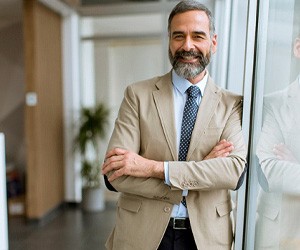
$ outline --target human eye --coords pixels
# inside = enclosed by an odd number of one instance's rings
[[[203,39],[203,36],[199,35],[195,35],[194,38],[199,39]]]
[[[198,32],[200,33],[196,33],[193,35],[194,39],[198,40],[202,40],[206,39],[205,33],[204,35],[202,32]]]
[[[199,40],[203,40],[204,39],[203,35],[194,35],[194,39]]]
[[[174,40],[182,40],[184,37],[185,36],[181,33],[174,33],[172,37],[173,37]]]

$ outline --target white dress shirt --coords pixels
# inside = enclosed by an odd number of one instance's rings
[[[189,87],[194,85],[199,87],[201,91],[201,95],[197,99],[197,103],[199,107],[201,100],[208,78],[208,74],[207,70],[203,79],[199,82],[195,84],[190,83],[189,81],[177,75],[173,69],[172,72],[173,94],[174,100],[175,123],[177,134],[176,133],[177,145],[177,152],[179,152],[179,148],[181,132],[181,128],[184,108],[185,104],[187,100],[187,95],[186,91]],[[178,205],[174,205],[171,215],[171,217],[177,218],[188,217],[188,212],[185,206],[181,203]],[[164,162],[165,183],[170,186],[171,184],[169,178],[169,166],[168,162]],[[183,190],[183,196],[187,196],[189,190]]]

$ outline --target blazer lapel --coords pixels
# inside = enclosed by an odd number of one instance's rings
[[[209,76],[208,80],[199,108],[195,125],[192,135],[188,153],[187,158],[188,161],[193,152],[197,147],[201,140],[201,138],[210,121],[219,102],[221,97],[220,91],[217,87],[213,82],[211,78]]]
[[[161,78],[156,84],[157,90],[153,91],[153,96],[157,109],[158,113],[162,126],[165,136],[167,142],[169,146],[173,159],[174,160],[178,160],[176,145],[176,136],[175,119],[174,108],[173,101],[174,103],[173,94],[173,88],[171,78],[171,73],[168,73]]]

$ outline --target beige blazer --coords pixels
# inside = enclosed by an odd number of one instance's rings
[[[242,97],[218,88],[209,77],[209,79],[200,105],[196,122],[192,136],[186,162],[178,162],[178,158],[173,101],[173,87],[170,74],[133,84],[126,88],[125,94],[108,148],[119,147],[134,151],[146,158],[161,161],[169,161],[169,173],[172,186],[170,187],[161,180],[153,178],[138,178],[126,176],[117,179],[111,183],[121,193],[118,203],[116,225],[106,244],[107,249],[126,250],[157,249],[163,236],[169,221],[173,205],[179,204],[182,198],[182,190],[188,189],[187,204],[192,229],[198,249],[215,250],[230,249],[233,241],[232,223],[230,217],[232,206],[228,190],[236,188],[245,167],[246,150],[241,129],[241,117]],[[232,141],[235,147],[234,151],[228,157],[203,161],[202,160],[222,138]]]
[[[300,117],[299,106],[300,108],[300,86],[297,80],[283,90],[266,96],[264,100],[264,114],[263,125],[261,134],[257,149],[257,155],[259,159],[261,170],[260,180],[264,190],[260,190],[257,209],[256,240],[256,249],[268,249],[272,250],[283,249],[295,250],[300,248],[300,224],[299,222],[300,212]],[[284,143],[290,149],[298,162],[293,162],[285,160],[279,160],[273,152],[274,144]]]

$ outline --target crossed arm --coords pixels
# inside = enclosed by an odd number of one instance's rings
[[[275,144],[273,148],[273,151],[276,156],[279,160],[287,161],[291,163],[299,164],[298,160],[296,158],[290,149],[283,143],[278,143],[280,144]]]
[[[105,161],[102,167],[102,174],[106,174],[111,171],[115,172],[110,176],[108,180],[112,181],[122,176],[145,177],[151,177],[160,179],[164,180],[165,177],[164,172],[164,161],[156,161],[149,159],[143,157],[134,152],[119,148],[114,148],[107,153],[105,157]],[[229,155],[234,148],[232,142],[224,140],[221,140],[211,151],[204,159],[205,160],[216,158],[225,157]]]

